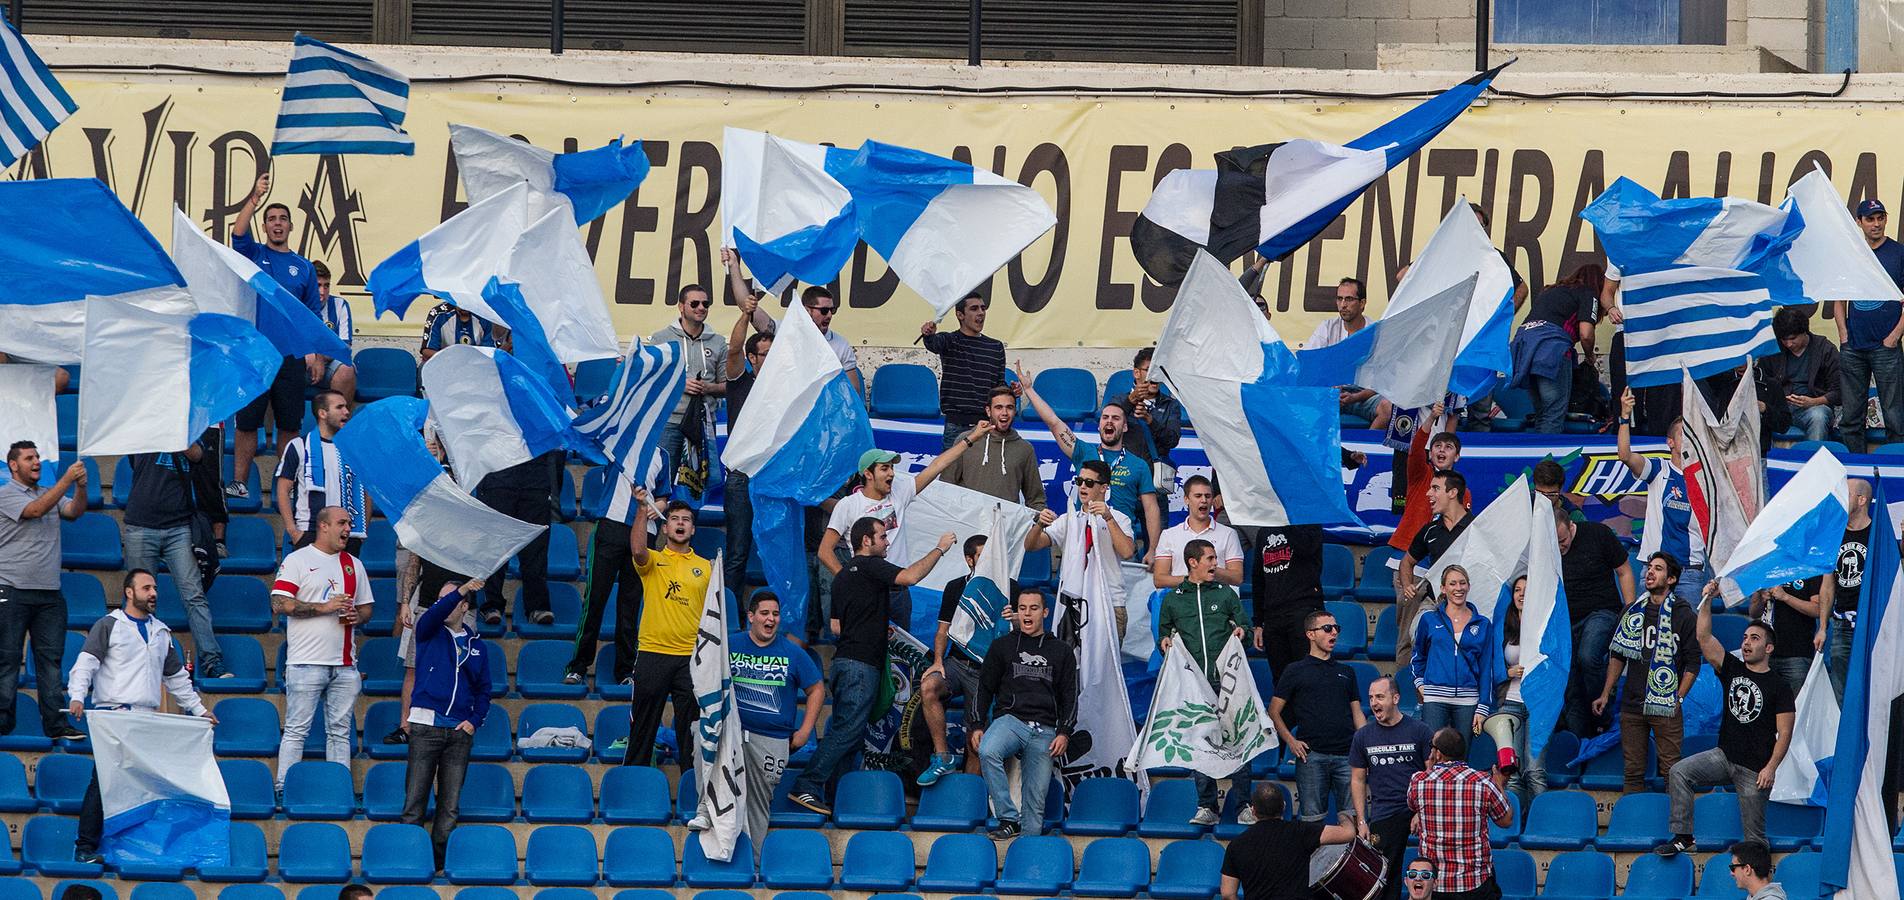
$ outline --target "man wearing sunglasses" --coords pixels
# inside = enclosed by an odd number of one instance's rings
[[[945,421],[942,449],[947,449],[981,419],[986,418],[990,389],[1005,382],[1005,346],[1000,340],[982,334],[990,303],[976,291],[961,299],[955,310],[958,328],[950,333],[939,332],[937,320],[924,323],[920,331],[922,346],[940,358],[940,394],[941,414]]]
[[[1309,879],[1310,857],[1323,845],[1346,844],[1356,836],[1350,825],[1326,825],[1321,822],[1289,821],[1283,818],[1286,803],[1281,785],[1268,781],[1257,782],[1250,798],[1248,810],[1254,814],[1254,823],[1226,847],[1221,868],[1220,894],[1226,900],[1238,900],[1239,890],[1251,900],[1309,900],[1312,896]]]
[[[855,350],[847,340],[831,328],[835,316],[840,308],[840,303],[826,286],[810,285],[802,291],[801,303],[836,355],[854,386],[856,393],[863,397],[866,393]],[[777,329],[777,322],[768,316],[764,309],[756,309],[752,319],[756,330],[773,335]],[[736,283],[744,285],[730,251],[723,250],[724,259],[729,259],[729,270]]]
[[[1770,880],[1773,870],[1769,847],[1763,842],[1747,840],[1734,845],[1730,852],[1729,872],[1736,886],[1745,892],[1747,900],[1786,900],[1787,894],[1781,884]]]
[[[1418,858],[1408,863],[1402,874],[1401,878],[1408,900],[1428,900],[1433,897],[1435,882],[1434,864],[1425,858]]]
[[[1322,822],[1332,796],[1337,809],[1351,809],[1349,750],[1355,732],[1366,723],[1358,695],[1355,671],[1332,657],[1341,629],[1335,617],[1325,610],[1308,614],[1302,626],[1310,648],[1307,656],[1290,664],[1276,681],[1268,712],[1279,737],[1294,756],[1302,821]]]
[[[676,322],[654,333],[648,340],[652,345],[673,342],[680,345],[688,376],[683,395],[670,415],[662,436],[662,448],[672,465],[682,465],[683,435],[698,426],[700,433],[709,435],[719,400],[727,391],[727,339],[706,324],[712,303],[710,292],[696,283],[680,288],[676,301],[679,315]]]

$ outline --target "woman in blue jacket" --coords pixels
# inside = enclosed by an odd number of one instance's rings
[[[1422,702],[1420,719],[1432,729],[1452,727],[1478,733],[1485,718],[1490,714],[1496,686],[1506,676],[1492,634],[1490,621],[1468,604],[1469,575],[1460,565],[1450,565],[1441,573],[1441,603],[1423,612],[1416,620],[1411,670]]]

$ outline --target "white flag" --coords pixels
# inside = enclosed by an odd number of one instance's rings
[[[1769,799],[1774,802],[1796,803],[1823,807],[1827,805],[1826,791],[1819,777],[1818,761],[1833,757],[1841,714],[1838,701],[1829,679],[1825,654],[1819,653],[1814,656],[1806,678],[1796,698],[1797,712],[1793,735],[1786,755],[1778,766]]]
[[[1128,751],[1136,739],[1136,728],[1123,675],[1115,621],[1115,598],[1124,591],[1119,565],[1112,552],[1108,526],[1098,517],[1073,516],[1072,525],[1080,534],[1067,536],[1065,571],[1074,575],[1061,582],[1057,613],[1053,617],[1053,633],[1073,646],[1077,656],[1079,697],[1089,699],[1078,704],[1077,719],[1060,772],[1068,786],[1090,776],[1133,777],[1143,788],[1145,776],[1127,765]],[[1081,531],[1085,526],[1094,529],[1089,553]]]
[[[1178,641],[1171,642],[1158,677],[1149,720],[1133,745],[1129,757],[1132,770],[1140,771],[1163,766],[1182,766],[1214,779],[1227,777],[1244,767],[1251,758],[1279,744],[1249,669],[1240,637],[1232,636],[1215,662],[1219,677],[1219,688],[1213,691],[1207,677]]]
[[[695,769],[700,792],[696,818],[706,818],[710,828],[703,832],[701,845],[708,859],[726,862],[731,860],[738,837],[745,827],[746,772],[743,757],[741,727],[733,694],[721,558],[715,558],[700,625],[690,663],[690,675],[701,715],[695,729],[696,743]]]
[[[187,866],[228,866],[230,850],[230,798],[213,754],[213,723],[201,717],[163,714],[155,712],[98,710],[88,714],[103,818],[101,850],[113,866],[139,863]]]

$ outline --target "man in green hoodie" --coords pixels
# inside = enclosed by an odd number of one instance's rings
[[[1215,581],[1215,574],[1218,562],[1213,543],[1196,538],[1185,545],[1183,556],[1187,571],[1186,579],[1162,599],[1158,619],[1158,631],[1161,649],[1168,651],[1173,640],[1182,638],[1184,649],[1206,675],[1213,689],[1222,690],[1214,664],[1231,636],[1241,637],[1250,624],[1236,590]],[[1208,826],[1218,823],[1219,794],[1216,780],[1199,773],[1192,775],[1198,791],[1198,810],[1190,824]]]
[[[1036,511],[1047,509],[1046,488],[1039,471],[1039,461],[1035,450],[1012,427],[1017,411],[1017,390],[1002,385],[990,389],[985,418],[992,423],[991,432],[981,437],[978,445],[950,462],[940,478],[947,483],[962,486],[1013,503],[1020,503]]]

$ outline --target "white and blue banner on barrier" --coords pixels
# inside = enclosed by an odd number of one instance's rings
[[[186,868],[230,865],[230,798],[213,753],[213,723],[206,718],[139,711],[94,710],[87,717],[95,759],[103,823],[100,849],[111,865],[168,865]]]

